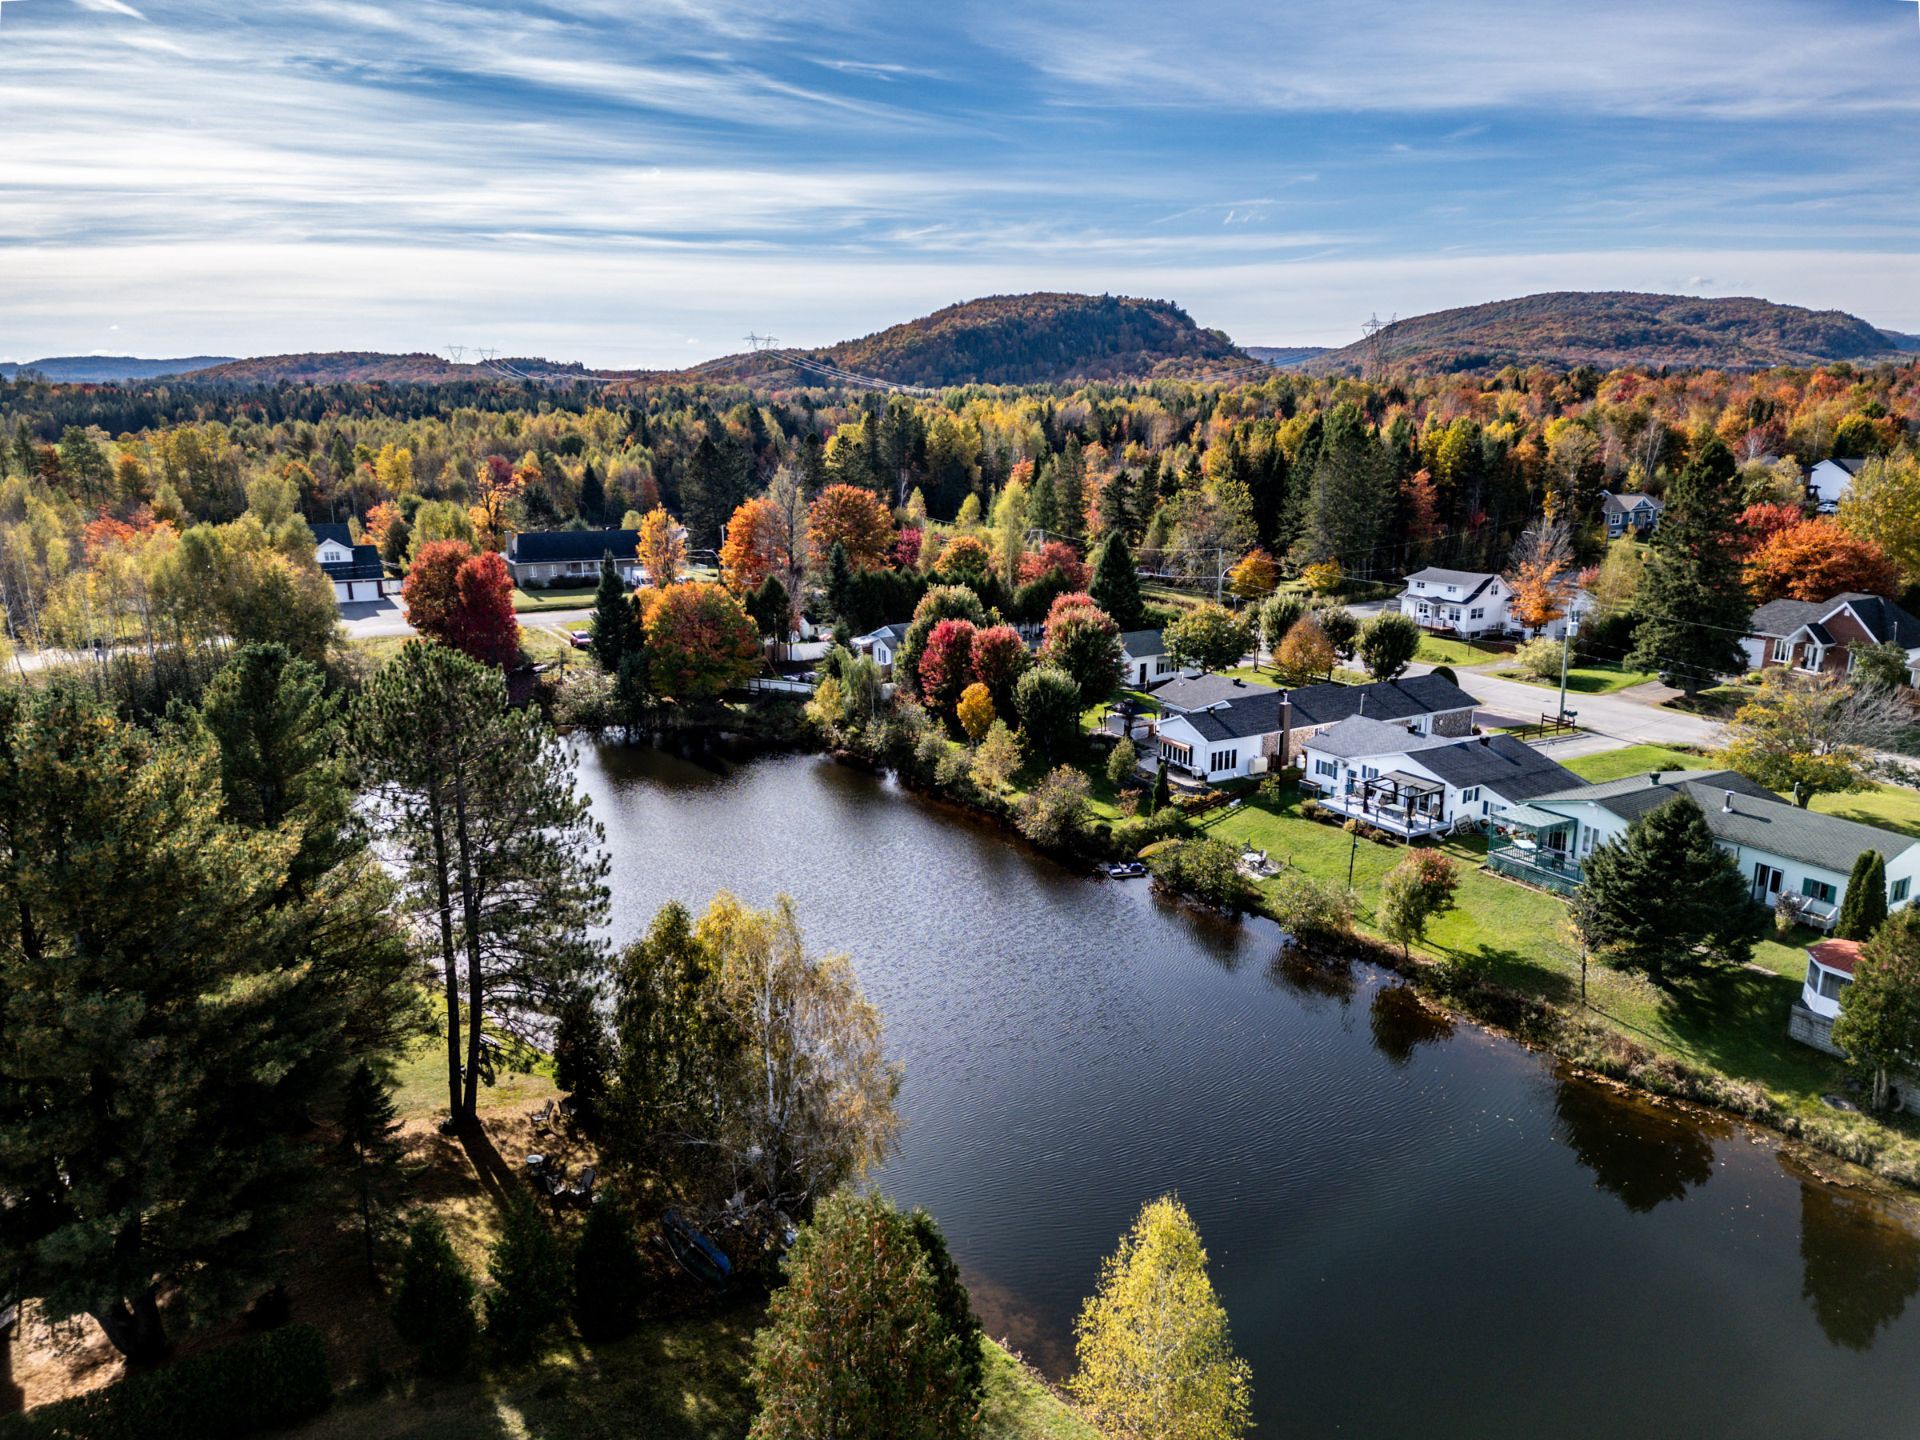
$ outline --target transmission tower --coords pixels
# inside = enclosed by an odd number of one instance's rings
[[[460,363],[464,354],[465,346],[457,344],[450,344],[447,348],[449,354],[454,363]]]
[[[1384,370],[1384,332],[1397,322],[1397,312],[1393,320],[1382,322],[1374,312],[1363,326],[1366,379],[1376,381],[1381,378]]]
[[[758,352],[772,350],[778,348],[779,342],[777,337],[770,335],[763,336],[750,331],[744,338],[751,351]]]

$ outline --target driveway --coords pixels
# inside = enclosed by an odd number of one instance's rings
[[[340,606],[342,624],[350,639],[358,640],[415,634],[407,622],[403,607],[393,600],[385,599],[377,602],[362,602]],[[518,617],[523,628],[566,630],[584,627],[592,613],[590,606],[578,608],[523,613]]]
[[[1608,694],[1568,694],[1568,706],[1581,728],[1621,744],[1683,745],[1712,748],[1724,743],[1724,729],[1717,721],[1661,707],[1659,703],[1677,692],[1653,682]],[[1457,669],[1459,685],[1481,703],[1484,717],[1528,724],[1555,710],[1559,691],[1488,675],[1476,669]]]

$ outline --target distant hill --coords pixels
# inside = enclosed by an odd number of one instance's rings
[[[1886,358],[1905,340],[1842,311],[1815,311],[1754,298],[1705,298],[1625,292],[1554,292],[1450,310],[1402,320],[1382,329],[1373,341],[1356,343],[1307,361],[1308,369],[1324,373],[1362,373],[1373,345],[1384,364],[1409,372],[1481,370],[1537,364],[1563,368],[1590,365],[1606,370],[1625,366],[1738,369]]]
[[[49,381],[61,383],[102,383],[149,379],[161,376],[196,372],[231,362],[232,357],[198,356],[167,359],[150,359],[128,356],[90,356],[51,357],[20,363],[0,362],[0,378],[12,378],[22,370],[34,371]]]
[[[1330,347],[1318,346],[1277,347],[1247,345],[1242,347],[1245,353],[1260,361],[1281,369],[1297,368],[1330,352]]]
[[[788,374],[797,382],[819,383],[834,369],[908,385],[935,387],[969,384],[1031,384],[1088,379],[1144,378],[1159,374],[1198,374],[1214,367],[1244,366],[1248,358],[1223,333],[1198,327],[1181,307],[1166,301],[1102,295],[1037,293],[986,297],[958,304],[863,337],[816,350],[786,352],[806,363],[781,365],[779,357],[737,355],[696,368],[701,375],[742,378]]]
[[[1920,335],[1906,334],[1884,329],[1879,332],[1889,341],[1893,348],[1901,352],[1920,352]]]
[[[488,379],[487,371],[478,365],[456,364],[429,353],[388,354],[377,352],[309,352],[234,360],[194,373],[195,381],[218,384],[254,385],[284,382],[316,384],[363,383],[374,382],[432,384]]]

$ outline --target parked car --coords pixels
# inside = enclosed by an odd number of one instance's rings
[[[568,642],[574,649],[584,649],[589,648],[592,642],[592,636],[590,630],[577,629],[566,631]]]

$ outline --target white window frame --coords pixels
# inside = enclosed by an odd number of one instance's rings
[[[1777,637],[1772,641],[1771,658],[1774,663],[1783,664],[1789,663],[1792,658],[1792,645],[1786,637]]]

